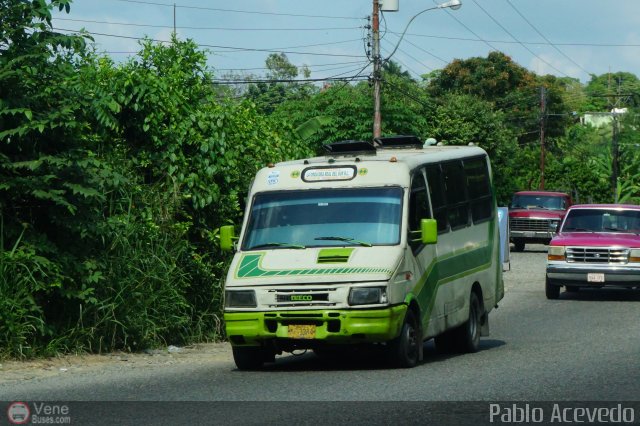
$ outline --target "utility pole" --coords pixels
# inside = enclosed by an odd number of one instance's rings
[[[372,48],[373,66],[374,115],[373,118],[373,137],[377,138],[381,136],[381,116],[380,103],[381,81],[381,65],[380,46],[379,23],[379,0],[373,0],[372,29],[372,40],[373,44]]]
[[[612,131],[612,169],[611,182],[613,193],[615,203],[618,203],[618,197],[617,184],[619,172],[619,157],[618,134],[618,121],[617,114],[614,110],[612,113],[613,122],[612,123],[613,128]]]
[[[545,133],[546,110],[546,90],[543,85],[540,89],[540,180],[539,189],[544,191],[545,187],[545,178],[544,174],[545,166],[545,138],[544,131]]]
[[[176,36],[176,5],[174,2],[173,7],[173,35]]]

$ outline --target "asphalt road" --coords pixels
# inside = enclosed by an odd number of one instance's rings
[[[278,401],[290,402],[284,410],[258,403],[255,407],[260,416],[247,423],[260,424],[285,421],[294,416],[293,410],[320,415],[325,421],[332,411],[338,425],[344,419],[344,410],[327,408],[330,401],[373,401],[381,404],[358,404],[361,410],[374,413],[394,401],[484,401],[483,407],[492,401],[640,401],[640,327],[639,314],[640,290],[584,290],[575,294],[562,293],[559,300],[546,300],[544,292],[545,245],[530,245],[524,253],[511,253],[511,270],[505,273],[506,294],[499,307],[490,314],[491,335],[482,339],[480,352],[473,354],[443,356],[436,353],[432,342],[425,343],[425,360],[414,369],[391,369],[374,356],[338,363],[320,359],[311,353],[283,356],[260,372],[237,371],[230,355],[211,362],[142,369],[46,378],[0,386],[0,400],[117,401]],[[236,421],[249,404],[228,404],[225,419]],[[403,413],[411,412],[412,404],[404,404]],[[298,401],[316,401],[312,404],[290,404]],[[640,409],[633,420],[640,421]],[[172,414],[181,409],[169,409]]]

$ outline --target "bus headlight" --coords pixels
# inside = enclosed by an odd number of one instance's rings
[[[351,288],[348,300],[349,305],[357,305],[380,304],[384,304],[388,302],[386,288],[376,287],[355,287]]]
[[[565,260],[565,247],[563,246],[549,246],[548,251],[548,260],[551,261],[561,261]]]
[[[225,291],[225,307],[234,307],[253,308],[257,307],[255,291],[253,290],[238,290],[234,291]]]

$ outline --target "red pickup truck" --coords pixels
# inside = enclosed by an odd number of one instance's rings
[[[640,206],[613,204],[600,205],[575,205],[570,208],[557,234],[549,244],[546,274],[546,296],[550,299],[558,299],[561,285],[569,292],[576,291],[583,287],[597,288],[607,286],[637,287],[640,282]]]
[[[518,191],[513,196],[509,211],[510,240],[514,243],[514,251],[523,251],[526,243],[537,243],[548,244],[555,234],[555,230],[565,215],[572,202],[571,198],[567,193],[547,191]]]

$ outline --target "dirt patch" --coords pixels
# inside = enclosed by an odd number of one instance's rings
[[[183,347],[170,346],[162,349],[148,350],[142,353],[112,353],[104,355],[87,354],[77,355],[67,355],[51,358],[22,361],[0,361],[0,385],[54,376],[95,371],[149,368],[165,365],[207,363],[218,361],[227,361],[232,362],[231,348],[228,343],[204,343]]]

